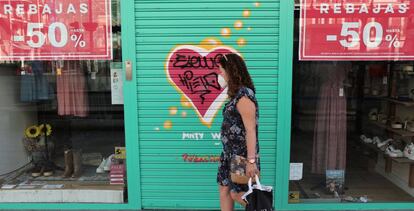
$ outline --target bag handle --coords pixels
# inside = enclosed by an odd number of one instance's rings
[[[253,192],[252,178],[249,178],[248,185],[249,190],[242,196],[243,201],[244,200],[246,200],[246,197]],[[263,188],[260,182],[258,175],[255,175],[256,186],[255,189],[263,190]]]
[[[252,178],[249,178],[248,184],[249,190],[249,192],[253,189],[252,184]]]
[[[261,190],[263,189],[258,176],[257,173],[255,176],[256,188]],[[253,189],[252,182],[252,178],[249,178],[248,184],[249,190],[252,190]]]
[[[247,196],[253,192],[252,182],[252,178],[249,178],[248,184],[248,188],[249,188],[247,192],[242,196],[242,199],[246,201],[247,203],[246,198]]]
[[[256,174],[255,176],[256,186],[258,189],[263,190],[262,186],[259,179],[258,175]]]

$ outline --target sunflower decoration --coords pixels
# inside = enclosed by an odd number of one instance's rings
[[[52,133],[52,128],[50,124],[42,124],[40,125],[33,125],[25,129],[25,136],[23,139],[24,146],[28,152],[32,152],[44,150],[44,146],[42,146],[41,142],[39,142],[41,137],[44,136],[50,136]]]
[[[39,127],[39,131],[42,136],[44,136],[45,134],[45,129],[46,127],[46,136],[50,136],[52,133],[52,128],[50,124],[41,124]]]
[[[38,126],[34,125],[32,126],[31,126],[27,128],[26,128],[25,132],[25,136],[28,138],[36,138],[40,135],[40,131],[41,131]]]

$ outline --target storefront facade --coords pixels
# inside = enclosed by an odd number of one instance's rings
[[[410,92],[412,84],[411,72],[412,66],[410,37],[412,36],[410,27],[412,18],[410,1],[397,1],[393,2],[375,1],[295,1],[292,70],[288,86],[292,88],[290,121],[291,125],[290,146],[285,148],[290,150],[290,164],[303,166],[303,174],[296,178],[290,175],[288,208],[300,210],[310,209],[325,210],[377,209],[381,210],[392,209],[412,209],[413,185],[413,157],[411,156],[412,136],[410,132],[412,109],[407,103],[412,102]]]
[[[219,206],[216,176],[218,157],[221,151],[220,135],[221,111],[226,99],[223,90],[217,82],[218,67],[215,61],[223,54],[233,52],[242,55],[245,59],[257,88],[260,111],[260,125],[259,134],[262,162],[262,183],[274,186],[274,203],[277,210],[362,210],[413,209],[414,203],[394,201],[387,202],[351,203],[321,200],[307,201],[300,192],[298,201],[292,202],[291,194],[296,191],[291,189],[290,179],[291,163],[301,163],[304,169],[305,162],[295,159],[296,154],[292,151],[292,136],[297,136],[292,127],[292,105],[295,86],[294,66],[298,61],[294,58],[295,16],[295,1],[268,0],[184,1],[130,0],[132,1],[119,1],[122,59],[123,91],[123,134],[125,141],[120,145],[126,149],[126,170],[127,184],[124,188],[124,202],[87,202],[71,201],[64,203],[49,202],[23,203],[8,202],[0,203],[0,209],[55,209],[134,210],[147,209],[184,210],[189,209],[218,210]],[[306,177],[307,173],[299,168],[302,176]],[[100,132],[108,129],[98,128]]]

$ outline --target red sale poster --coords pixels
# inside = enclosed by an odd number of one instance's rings
[[[22,1],[0,1],[0,60],[112,60],[112,44],[111,7],[110,0],[26,0]]]
[[[414,6],[411,0],[311,0],[301,0],[300,29],[299,56],[299,60],[414,60]]]

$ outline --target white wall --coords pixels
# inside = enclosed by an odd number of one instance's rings
[[[26,127],[37,123],[37,114],[35,106],[28,104],[24,104],[20,102],[20,78],[16,74],[15,68],[9,67],[4,67],[3,64],[0,68],[0,175],[14,170],[22,166],[28,162],[28,157],[23,145],[22,139],[24,135],[24,131]]]

